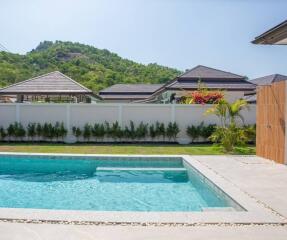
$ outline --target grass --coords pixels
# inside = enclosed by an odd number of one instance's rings
[[[16,152],[39,153],[54,153],[87,154],[145,154],[149,155],[154,154],[166,155],[170,154],[199,155],[220,155],[225,154],[221,147],[208,144],[185,145],[167,144],[65,144],[33,143],[2,143],[0,146],[0,152]],[[233,154],[246,155],[255,154],[255,147],[251,145],[241,147],[236,147],[236,148]]]

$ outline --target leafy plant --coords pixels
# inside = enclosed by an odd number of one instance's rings
[[[162,137],[164,141],[166,134],[166,132],[164,123],[162,123],[156,122],[155,126],[156,136],[158,137]]]
[[[154,125],[150,125],[149,128],[149,136],[150,136],[152,140],[157,136],[157,133]]]
[[[210,124],[206,126],[202,125],[201,131],[200,135],[205,139],[208,139],[213,133],[216,129],[216,125],[214,124]]]
[[[191,125],[193,126],[188,126],[187,129],[187,134],[192,140],[193,143],[196,139],[198,139],[201,133],[201,130],[199,126],[197,126]]]
[[[224,98],[224,96],[223,92],[219,91],[211,91],[207,89],[204,85],[199,82],[198,87],[198,90],[185,93],[185,96],[181,97],[180,102],[180,103],[185,104],[213,104],[217,103]]]
[[[112,126],[110,130],[111,132],[111,136],[114,140],[119,139],[121,139],[122,138],[124,134],[118,122],[116,120],[116,122],[112,124]]]
[[[7,133],[3,127],[0,127],[0,140],[6,139],[5,138],[7,135]]]
[[[127,126],[125,126],[124,133],[124,137],[128,139],[134,140],[137,137],[136,130],[135,126],[133,121],[130,121],[129,127]]]
[[[144,124],[142,121],[136,129],[136,130],[135,134],[137,139],[146,138],[146,137],[148,134],[148,124]]]
[[[220,145],[224,148],[225,152],[231,152],[233,151],[235,146],[241,146],[246,144],[247,138],[244,129],[236,126],[233,122],[230,126],[226,127],[217,127],[215,131],[210,137],[211,140],[216,143],[220,143]]]
[[[7,129],[7,134],[9,138],[10,141],[11,139],[11,137],[15,136],[15,131],[14,124],[9,124],[8,128]]]
[[[63,139],[67,134],[67,129],[65,127],[63,122],[59,123],[60,122],[56,122],[54,126],[54,130],[53,128],[54,133],[54,137],[58,138],[57,139],[61,138]]]
[[[75,125],[72,129],[73,134],[77,139],[77,141],[82,134],[82,132],[80,128],[79,127],[75,127]]]
[[[83,137],[89,141],[92,135],[92,128],[90,124],[86,123],[84,126],[83,133]]]
[[[214,142],[219,142],[226,152],[232,152],[235,146],[244,144],[248,140],[244,128],[237,126],[239,120],[244,123],[244,120],[241,114],[242,110],[248,107],[248,103],[244,100],[240,99],[232,103],[228,103],[227,101],[223,100],[221,101],[212,108],[207,111],[207,114],[215,114],[220,120],[221,125],[217,127],[213,133],[209,138]]]
[[[42,135],[44,139],[48,139],[50,140],[55,137],[55,133],[53,125],[50,123],[44,123],[44,125],[42,127]]]
[[[175,142],[177,136],[180,131],[178,126],[176,122],[169,122],[169,123],[166,129],[166,134],[170,141],[172,138]]]
[[[247,141],[251,143],[256,143],[256,125],[254,124],[255,125],[250,125],[244,126],[244,130],[247,138]]]
[[[62,139],[67,135],[68,131],[65,127],[63,121],[60,125],[59,131],[59,135]]]
[[[7,129],[7,131],[9,138],[14,137],[14,138],[18,138],[22,139],[24,136],[25,138],[26,132],[24,128],[21,123],[16,122],[14,123],[9,125]]]
[[[105,135],[105,128],[103,124],[101,124],[95,123],[93,128],[92,131],[92,135],[97,139],[103,139]]]
[[[105,130],[107,137],[112,137],[112,133],[111,128],[109,122],[105,121]]]
[[[36,123],[29,123],[27,127],[27,133],[28,137],[30,137],[33,142],[34,138],[37,134],[36,127],[37,127]]]
[[[39,138],[40,137],[43,135],[43,128],[41,124],[39,123],[37,123],[36,128],[36,134]]]
[[[18,139],[19,137],[22,141],[23,136],[24,138],[26,134],[26,131],[22,124],[21,123],[17,123],[16,121],[15,126],[16,131],[15,133],[17,134],[15,134]]]

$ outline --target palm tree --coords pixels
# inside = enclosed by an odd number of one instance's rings
[[[244,122],[243,116],[241,115],[241,111],[246,108],[248,108],[248,104],[245,100],[239,99],[232,103],[227,102],[226,100],[222,100],[212,108],[207,110],[205,114],[214,114],[219,118],[220,122],[220,126],[218,126],[214,132],[209,138],[214,142],[219,142],[226,152],[232,152],[236,145],[244,144],[247,140],[245,132],[243,128],[237,126],[237,118]]]
[[[226,127],[231,125],[232,124],[236,124],[236,120],[239,119],[244,123],[244,119],[242,115],[241,116],[241,111],[246,108],[248,108],[248,104],[245,100],[241,99],[239,99],[232,103],[227,102],[224,98],[223,100],[221,100],[211,108],[206,111],[206,115],[212,114],[216,115],[220,120],[220,124],[222,127]]]

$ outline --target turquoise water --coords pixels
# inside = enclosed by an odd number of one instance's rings
[[[0,156],[0,207],[11,208],[63,209],[70,210],[122,211],[201,211],[207,207],[236,207],[235,203],[223,193],[207,181],[204,177],[191,167],[185,168],[181,158],[144,159],[128,158],[101,158],[93,159],[76,157],[10,156]]]

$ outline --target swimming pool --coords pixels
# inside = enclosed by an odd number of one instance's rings
[[[208,179],[180,157],[111,157],[60,156],[6,155],[0,155],[0,208],[20,208],[74,210],[105,211],[174,212],[183,212],[204,211],[212,209],[226,209],[234,211],[243,211],[244,209]]]

